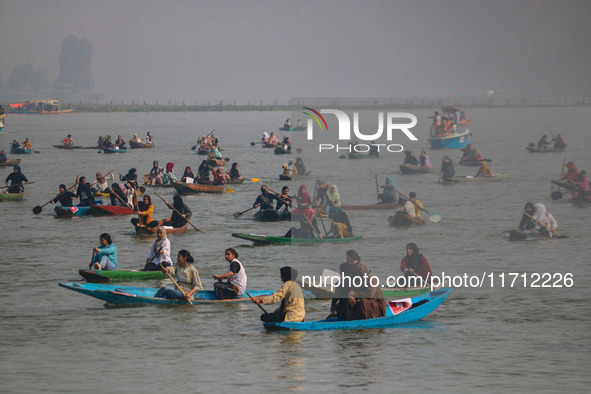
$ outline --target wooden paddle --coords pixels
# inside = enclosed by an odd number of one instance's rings
[[[324,241],[323,237],[316,229],[313,225],[311,221],[308,219],[306,215],[302,214],[302,215],[306,220],[312,228],[313,232],[322,240],[320,241]]]
[[[94,251],[91,258],[91,262],[89,264],[89,269],[92,268],[93,261],[96,253]]]
[[[123,200],[111,187],[110,189],[115,196],[129,208],[134,210],[135,212],[135,208],[126,201]]]
[[[53,199],[40,206],[36,206],[33,208],[33,212],[34,214],[38,214],[42,212],[42,208],[47,205],[53,201]],[[77,175],[76,182],[72,187],[71,187],[63,192],[61,192],[57,195],[55,199],[59,198],[59,197],[70,189],[71,189],[76,186],[76,185],[78,182],[78,177]]]
[[[254,304],[256,304],[265,314],[269,314],[268,313],[260,304],[256,303],[256,302],[252,296],[247,292],[246,293]]]
[[[9,188],[15,186],[22,186],[35,183],[36,182],[29,182],[22,184],[23,183],[19,184],[13,184],[8,186],[4,186],[0,187],[0,189]]]
[[[431,221],[433,223],[437,223],[441,221],[441,215],[437,213],[431,214],[428,210],[423,207],[418,206],[416,203],[413,203],[415,206],[421,210],[425,211],[429,215],[429,221]],[[410,198],[409,198],[400,192],[399,191],[400,196],[401,196],[409,201],[410,201]]]
[[[257,144],[261,144],[264,142],[262,141],[258,142],[254,143],[256,142],[251,142],[250,145],[253,146]]]
[[[570,238],[567,236],[561,235],[557,233],[549,227],[544,224],[527,213],[528,212],[523,211],[523,213],[535,222],[547,229],[547,230],[553,234],[558,238]]]
[[[175,286],[183,295],[190,305],[193,305],[192,301],[188,298],[186,294],[178,284],[174,278],[169,274],[167,270],[163,269],[163,272],[168,276]]]
[[[159,247],[155,254],[154,255],[146,265],[147,265],[153,262],[154,259],[161,253],[162,249],[162,247]],[[163,267],[161,266],[161,268],[165,268]]]
[[[180,215],[182,216],[182,215],[175,207],[170,204],[156,192],[153,193],[158,196],[165,204],[171,208]],[[197,228],[190,222],[188,218],[184,218],[195,230],[200,231],[204,231]]]
[[[255,209],[255,207],[251,207],[253,208],[250,208],[246,210],[241,212],[237,212],[232,215],[236,218],[239,218],[241,216],[245,213],[253,209]]]

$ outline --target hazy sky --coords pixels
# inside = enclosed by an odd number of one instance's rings
[[[92,66],[96,92],[103,93],[106,100],[144,101],[193,100],[277,100],[285,102],[291,97],[318,96],[482,96],[491,89],[502,95],[591,95],[591,1],[547,0],[318,1],[80,0],[0,0],[0,79],[5,83],[16,65],[27,63],[46,71],[50,84],[57,77],[60,42],[70,34],[87,39],[94,47]]]

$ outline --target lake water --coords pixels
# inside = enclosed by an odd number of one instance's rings
[[[277,191],[286,183],[277,180],[286,158],[249,143],[260,140],[261,132],[276,130],[290,114],[283,112],[140,113],[74,114],[55,116],[9,116],[0,138],[0,147],[7,149],[11,140],[30,138],[39,154],[22,155],[22,170],[32,183],[23,201],[0,203],[0,216],[4,230],[0,239],[0,288],[2,325],[0,369],[2,392],[180,392],[297,390],[306,392],[411,391],[461,392],[588,391],[591,347],[589,290],[591,275],[589,264],[590,209],[550,199],[550,180],[559,178],[564,158],[589,171],[589,107],[507,108],[469,110],[474,145],[489,159],[492,172],[511,172],[511,178],[502,182],[444,185],[437,183],[437,173],[414,176],[397,175],[403,154],[382,155],[379,160],[339,160],[337,153],[318,155],[308,143],[300,154],[314,175],[303,181],[311,192],[317,175],[337,184],[344,204],[367,204],[375,202],[375,176],[393,175],[399,190],[406,194],[414,190],[428,211],[441,213],[442,222],[404,229],[390,227],[384,211],[351,211],[349,217],[361,241],[344,245],[253,247],[250,243],[230,236],[234,232],[282,235],[291,223],[258,223],[248,213],[238,220],[231,214],[250,208],[262,183]],[[381,279],[398,273],[407,242],[415,242],[429,261],[435,275],[494,277],[480,287],[457,286],[449,298],[424,321],[391,329],[323,332],[265,332],[259,319],[259,309],[252,304],[167,307],[112,307],[98,300],[58,287],[58,282],[80,281],[78,270],[87,267],[100,233],[109,232],[118,248],[120,268],[142,268],[152,239],[135,237],[128,217],[56,219],[50,204],[37,216],[31,210],[56,195],[59,183],[73,184],[77,174],[93,179],[95,171],[126,173],[131,166],[146,174],[155,159],[162,165],[174,161],[177,176],[189,164],[195,172],[202,158],[190,149],[197,137],[215,129],[226,156],[239,163],[243,176],[260,178],[262,182],[233,185],[234,193],[185,197],[193,212],[193,224],[207,231],[170,235],[173,253],[184,248],[192,252],[205,287],[212,288],[212,274],[225,272],[224,248],[236,247],[248,273],[250,289],[280,288],[279,267],[292,264],[302,274],[319,275],[324,268],[337,269],[348,249],[356,249],[369,269]],[[517,227],[525,201],[543,202],[559,222],[558,232],[571,238],[537,242],[508,242],[505,231]],[[149,129],[155,137],[156,148],[106,156],[93,150],[62,151],[51,147],[70,133],[78,145],[94,145],[99,135],[143,136]],[[563,132],[568,147],[565,153],[529,154],[524,147],[548,132]],[[531,273],[572,274],[573,287],[531,288]],[[417,142],[400,142],[416,154],[427,142],[430,110],[418,110]],[[457,166],[458,151],[428,151],[437,171],[444,153],[455,159],[457,175],[474,175],[476,168]],[[307,301],[307,321],[327,316],[329,301]],[[170,210],[148,189],[156,205],[155,219],[169,215]],[[510,273],[526,274],[527,286],[521,276],[510,287]],[[158,282],[131,283],[121,285],[158,286]],[[294,150],[303,137],[293,132]],[[288,183],[294,195],[301,181]],[[6,177],[11,169],[0,169],[0,177]],[[505,288],[498,278],[506,274]]]

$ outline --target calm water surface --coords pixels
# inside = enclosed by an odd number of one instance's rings
[[[356,248],[370,271],[382,279],[398,273],[406,242],[416,242],[437,275],[495,275],[495,282],[478,288],[460,287],[429,317],[418,323],[385,330],[286,333],[266,332],[259,321],[259,310],[252,304],[185,307],[111,307],[95,299],[57,287],[59,282],[81,281],[77,271],[87,266],[100,232],[110,232],[117,246],[121,268],[141,268],[153,239],[135,237],[128,217],[58,219],[48,204],[38,216],[31,210],[54,196],[60,183],[73,184],[77,174],[93,178],[95,171],[125,173],[133,166],[146,173],[154,160],[173,162],[178,175],[189,164],[195,172],[201,160],[190,148],[198,137],[215,128],[225,154],[238,163],[244,176],[259,178],[276,191],[284,184],[276,179],[286,158],[248,143],[259,140],[262,132],[274,130],[288,117],[288,113],[192,113],[74,114],[59,116],[9,116],[0,140],[0,147],[7,149],[11,140],[30,137],[38,154],[22,156],[22,170],[32,182],[23,201],[0,204],[0,217],[4,228],[0,242],[0,286],[2,326],[0,367],[2,392],[176,392],[301,390],[306,392],[434,390],[440,392],[561,391],[588,392],[591,346],[589,292],[591,271],[589,267],[590,209],[550,199],[550,180],[559,177],[564,157],[589,171],[588,108],[471,109],[473,143],[490,159],[493,172],[511,172],[511,178],[500,183],[438,185],[437,174],[406,176],[396,175],[403,154],[382,155],[379,160],[339,161],[337,153],[319,156],[307,145],[301,154],[314,176],[303,181],[311,191],[316,175],[338,185],[343,204],[375,203],[375,176],[394,175],[399,190],[416,192],[429,211],[441,213],[441,223],[399,230],[387,225],[387,211],[351,211],[352,226],[365,238],[355,244],[306,247],[275,246],[255,247],[230,235],[233,231],[279,235],[288,230],[290,223],[257,223],[247,214],[236,220],[231,214],[251,207],[261,183],[234,185],[235,194],[192,196],[185,199],[194,212],[194,223],[205,231],[170,236],[173,250],[188,249],[196,256],[196,266],[206,287],[212,287],[211,274],[225,272],[224,248],[236,247],[249,275],[249,288],[280,288],[279,267],[290,263],[302,273],[319,274],[323,268],[338,269],[347,249]],[[505,231],[516,227],[525,201],[544,202],[559,222],[559,231],[571,238],[544,242],[508,242]],[[148,129],[155,135],[156,148],[106,156],[93,150],[60,151],[52,147],[69,133],[79,145],[93,145],[100,134],[144,135]],[[530,288],[521,279],[501,289],[498,274],[509,273],[572,273],[575,285],[569,288]],[[546,133],[546,127],[564,134],[568,148],[564,154],[528,154],[524,147]],[[403,144],[407,150],[426,148],[430,111],[414,111],[420,122],[415,129],[420,142]],[[308,301],[307,320],[326,317],[328,301]],[[431,161],[438,170],[443,153],[458,159],[459,151],[430,151]],[[154,195],[157,219],[170,212]],[[456,165],[458,175],[473,175],[477,170]],[[156,287],[158,282],[122,284]],[[289,183],[294,194],[300,181]],[[11,170],[0,169],[1,178]]]

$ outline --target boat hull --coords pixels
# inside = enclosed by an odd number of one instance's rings
[[[471,133],[467,128],[466,130],[455,133],[450,134],[442,137],[432,137],[428,140],[430,144],[432,149],[460,149],[466,147],[471,140]]]
[[[531,147],[529,146],[525,148],[531,153],[542,153],[559,152],[563,152],[564,148],[536,147]]]
[[[285,149],[279,146],[278,146],[276,147],[275,148],[274,153],[278,155],[285,154],[291,154],[291,150]]]
[[[274,222],[284,220],[290,220],[291,216],[286,214],[282,211],[280,211],[273,209],[267,209],[265,210],[259,210],[253,214],[254,220],[264,222]]]
[[[0,167],[5,167],[18,165],[21,163],[21,159],[15,159],[13,160],[7,160],[6,162],[0,163]]]
[[[193,194],[208,193],[212,193],[216,194],[223,193],[226,186],[224,185],[210,185],[188,184],[176,183],[173,185],[178,194],[184,195]]]
[[[136,213],[133,209],[126,207],[121,206],[105,205],[90,205],[90,212],[93,216],[126,215],[130,215]]]
[[[99,299],[111,304],[121,305],[138,304],[183,305],[189,303],[185,300],[176,300],[154,297],[159,288],[145,288],[98,284],[96,283],[59,283],[59,286]],[[236,303],[251,302],[249,298],[244,296],[235,299],[223,300],[216,300],[214,291],[202,290],[194,294],[193,304],[232,303]],[[274,294],[273,290],[249,290],[249,293],[253,296]]]
[[[54,207],[54,211],[57,216],[64,217],[85,216],[90,215],[91,211],[91,206],[81,206],[75,205],[77,206],[70,207],[60,206]]]
[[[422,166],[407,164],[405,165],[401,165],[400,168],[400,172],[402,175],[406,175],[423,174],[430,173],[432,172],[432,168],[420,167]]]
[[[510,174],[508,173],[500,173],[496,174],[492,174],[491,176],[482,176],[478,177],[470,176],[454,176],[446,178],[446,182],[489,182],[500,181],[508,178]]]
[[[421,320],[435,310],[452,292],[452,288],[443,288],[411,298],[413,306],[395,315],[389,306],[386,311],[386,316],[372,319],[347,321],[342,321],[336,318],[307,322],[294,322],[264,323],[265,328],[271,330],[294,330],[298,331],[339,330],[382,328],[387,328],[402,324],[408,323]]]
[[[349,210],[376,210],[395,209],[401,206],[396,202],[392,202],[390,203],[380,203],[364,205],[341,205],[341,209],[346,211]]]
[[[154,143],[147,143],[135,141],[130,140],[129,143],[131,149],[150,149],[154,147]]]
[[[126,153],[127,152],[127,148],[122,149],[118,148],[102,148],[103,153],[108,154],[122,153]]]
[[[31,149],[22,147],[21,147],[11,150],[11,153],[14,154],[32,154],[33,152]]]
[[[232,233],[232,236],[238,238],[248,240],[260,245],[271,244],[309,244],[332,243],[343,243],[362,239],[362,236],[357,235],[353,237],[340,239],[338,238],[324,238],[322,241],[318,238],[309,239],[299,238],[293,238],[273,236],[262,235],[242,233]]]
[[[136,226],[135,229],[137,235],[149,235],[156,234],[158,227],[162,226],[163,220],[160,220],[157,226],[152,227],[140,226]],[[187,231],[189,224],[185,223],[183,227],[174,228],[170,226],[164,226],[166,230],[167,235],[172,234],[184,233]]]
[[[392,216],[388,217],[388,221],[391,226],[409,226],[424,225],[425,221],[419,217],[412,217],[408,214],[399,212]]]
[[[24,196],[24,192],[16,193],[7,193],[3,192],[5,193],[0,193],[0,202],[3,201],[13,201],[22,200]]]
[[[511,241],[527,241],[544,240],[553,239],[553,238],[533,232],[525,232],[518,230],[509,230],[508,233],[508,239]]]
[[[120,281],[145,280],[160,280],[166,278],[165,274],[161,271],[126,270],[116,270],[112,271],[98,270],[79,270],[79,274],[90,283],[102,283]]]

